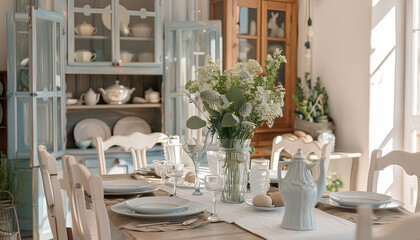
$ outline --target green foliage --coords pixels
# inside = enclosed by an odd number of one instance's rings
[[[327,116],[328,120],[332,120],[329,116],[328,103],[328,95],[325,88],[321,84],[320,77],[318,77],[314,87],[312,89],[311,83],[312,79],[309,79],[309,73],[305,73],[305,80],[306,81],[302,82],[301,78],[297,78],[296,85],[296,93],[291,97],[295,100],[296,108],[295,113],[297,118],[311,122],[315,122],[317,117]],[[303,84],[307,85],[309,89],[309,96],[305,96],[302,86]],[[322,95],[322,107],[321,102],[317,102],[317,100],[320,95]],[[310,113],[311,110],[316,103],[314,110]],[[322,108],[324,112],[322,114]]]
[[[186,126],[191,129],[199,129],[205,126],[206,126],[206,121],[203,120],[197,116],[193,116],[189,118],[186,123]]]
[[[19,194],[23,187],[23,184],[25,180],[25,176],[22,177],[18,179],[16,173],[16,172],[18,168],[19,164],[18,160],[14,165],[6,158],[5,154],[4,154],[0,152],[0,190],[8,191],[14,195],[15,197]],[[9,195],[4,193],[0,193],[0,200],[9,199]]]
[[[327,175],[327,181],[326,190],[330,192],[338,192],[340,188],[342,188],[344,184],[343,183],[340,176],[335,172],[334,171],[331,175]]]

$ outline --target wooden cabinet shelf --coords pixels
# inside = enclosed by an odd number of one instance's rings
[[[67,105],[67,109],[69,110],[92,109],[119,109],[138,108],[159,108],[162,106],[161,103],[146,103],[142,104],[107,104],[87,105]]]

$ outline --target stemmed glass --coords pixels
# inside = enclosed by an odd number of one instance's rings
[[[192,138],[183,138],[182,141],[182,145],[184,150],[191,158],[194,164],[195,172],[195,191],[191,194],[194,195],[202,195],[202,193],[200,190],[199,172],[200,162],[206,152],[205,145],[200,142],[196,142],[196,140]]]
[[[216,197],[224,188],[225,179],[224,175],[209,175],[205,176],[205,186],[208,191],[212,193],[213,199],[213,210],[212,215],[207,218],[211,222],[217,222],[221,220],[221,218],[217,216],[216,211]]]
[[[168,165],[168,176],[173,177],[174,179],[173,183],[174,185],[174,190],[173,197],[176,197],[176,185],[179,178],[183,176],[184,168],[184,164],[180,163],[174,163],[170,162]]]
[[[153,161],[154,166],[156,175],[160,176],[161,178],[161,185],[164,185],[165,183],[165,178],[168,173],[168,161],[160,161],[154,160],[156,161]]]

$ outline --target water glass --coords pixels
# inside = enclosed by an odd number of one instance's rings
[[[161,185],[164,185],[165,183],[165,179],[168,173],[168,167],[169,169],[168,163],[170,162],[164,161],[153,161],[154,166],[156,175],[161,177]]]
[[[213,210],[212,215],[207,218],[211,222],[216,222],[221,221],[221,218],[217,216],[216,211],[216,196],[224,189],[225,179],[224,175],[209,175],[205,176],[205,186],[208,191],[212,193],[213,197]]]
[[[170,162],[169,164],[168,162],[168,176],[174,178],[173,182],[174,186],[174,190],[173,197],[176,197],[176,186],[179,178],[183,176],[184,170],[184,164],[180,163],[174,163]]]
[[[251,189],[251,194],[252,198],[260,194],[266,194],[270,186],[269,171],[268,169],[269,165],[269,160],[267,159],[252,159],[251,162],[251,169],[249,173],[249,181]]]
[[[182,145],[180,142],[179,137],[170,140],[164,144],[164,148],[165,160],[171,162],[176,163],[180,163],[181,161]]]

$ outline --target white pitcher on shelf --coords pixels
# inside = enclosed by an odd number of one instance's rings
[[[100,98],[100,94],[99,93],[95,93],[92,89],[91,87],[88,91],[88,92],[82,94],[81,96],[81,100],[82,100],[84,104],[89,105],[95,105],[99,102]]]

